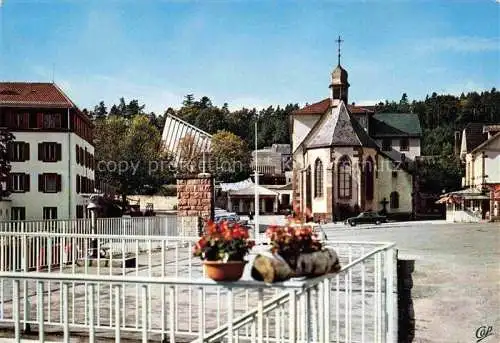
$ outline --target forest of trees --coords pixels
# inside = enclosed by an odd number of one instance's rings
[[[459,160],[454,154],[454,133],[463,129],[468,122],[500,123],[500,93],[495,88],[481,93],[472,92],[458,96],[433,94],[422,100],[409,100],[407,94],[403,94],[399,101],[386,101],[375,106],[375,112],[409,113],[419,113],[423,134],[421,145],[422,156],[435,156],[431,162],[419,166],[417,171],[422,181],[423,191],[438,193],[444,190],[459,189],[463,170]],[[165,120],[165,113],[173,114],[207,132],[213,134],[222,131],[228,131],[240,137],[252,150],[254,146],[254,124],[257,119],[259,129],[258,148],[269,146],[275,143],[290,143],[289,126],[289,114],[300,107],[296,104],[288,104],[284,106],[269,107],[261,110],[244,108],[230,112],[227,103],[221,107],[214,105],[208,97],[204,96],[198,99],[192,94],[187,94],[184,99],[182,107],[178,109],[169,108],[162,114],[144,112],[145,106],[134,99],[127,103],[124,98],[120,98],[118,104],[112,104],[109,110],[102,101],[91,110],[83,110],[97,123],[111,117],[121,117],[127,122],[138,116],[147,118],[150,126],[156,130],[155,141],[161,136]],[[98,152],[96,158],[100,157]]]

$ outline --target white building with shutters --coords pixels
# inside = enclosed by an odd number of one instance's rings
[[[59,87],[51,83],[0,82],[0,126],[12,132],[15,138],[8,148],[12,167],[9,180],[5,186],[11,188],[11,220],[82,218],[86,216],[86,200],[81,194],[94,192],[94,148],[92,144],[92,136],[93,124],[62,91]]]

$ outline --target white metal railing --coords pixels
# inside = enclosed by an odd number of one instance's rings
[[[66,341],[71,333],[87,333],[91,342],[106,334],[120,338],[125,333],[134,333],[143,339],[167,339],[171,342],[193,340],[200,342],[238,341],[277,342],[391,342],[395,331],[393,289],[394,250],[392,244],[355,242],[327,242],[340,256],[343,267],[339,274],[306,280],[296,280],[271,285],[243,280],[233,283],[216,283],[203,277],[202,263],[191,255],[196,238],[188,237],[95,235],[40,232],[0,232],[0,326],[14,327],[18,339],[25,328],[37,329],[42,340],[48,331],[62,331]],[[91,259],[86,253],[91,239],[95,239],[99,247],[113,247],[123,253],[105,258]],[[58,258],[59,264],[48,263],[46,269],[36,264],[41,255],[52,262]],[[134,267],[124,268],[130,253],[137,260]],[[48,247],[42,255],[37,248]],[[13,241],[18,249],[9,248]]]
[[[156,236],[178,236],[184,234],[177,229],[177,215],[164,215],[166,216],[143,217],[127,217],[105,218],[97,218],[96,234],[123,235],[129,236],[133,235]],[[0,232],[42,232],[65,233],[73,233],[92,234],[91,218],[85,219],[70,219],[48,220],[31,220],[9,221],[0,221]]]

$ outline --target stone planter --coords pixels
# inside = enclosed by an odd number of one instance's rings
[[[240,279],[243,273],[246,261],[230,261],[226,262],[220,261],[207,261],[203,261],[204,267],[207,277],[215,281],[236,281]]]

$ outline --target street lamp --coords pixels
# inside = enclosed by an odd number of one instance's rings
[[[97,226],[97,220],[98,212],[100,211],[101,207],[99,203],[99,199],[97,195],[92,195],[89,200],[89,204],[87,205],[87,209],[90,210],[91,214],[91,232],[92,236],[96,236]],[[97,258],[97,240],[96,238],[92,238],[90,243],[90,247],[91,253],[90,257]]]

